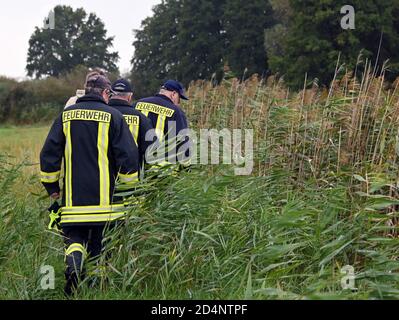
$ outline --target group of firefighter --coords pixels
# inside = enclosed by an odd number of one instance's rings
[[[106,73],[96,68],[87,75],[83,90],[78,90],[76,96],[70,98],[63,111],[53,123],[40,155],[41,181],[52,200],[49,228],[58,228],[64,238],[65,246],[66,278],[65,293],[68,297],[74,294],[85,274],[84,262],[90,259],[98,259],[103,251],[105,231],[119,226],[129,212],[122,198],[115,195],[118,187],[128,190],[134,189],[148,164],[147,155],[151,146],[158,146],[172,138],[176,139],[180,132],[188,129],[187,117],[180,106],[181,99],[188,100],[182,84],[174,80],[167,80],[156,95],[133,102],[133,90],[128,80],[120,79],[111,84]],[[164,158],[153,164],[159,168],[169,163]],[[61,193],[60,180],[63,180]],[[187,135],[182,141],[187,141]]]

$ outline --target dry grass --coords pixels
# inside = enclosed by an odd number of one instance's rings
[[[350,73],[342,74],[334,80],[330,90],[319,88],[316,84],[298,93],[291,93],[283,84],[272,77],[265,81],[254,76],[245,82],[240,82],[236,79],[225,80],[219,87],[213,87],[210,82],[198,81],[192,84],[189,90],[191,101],[185,108],[194,128],[207,128],[254,129],[255,137],[255,152],[258,166],[257,175],[264,175],[275,163],[276,158],[281,158],[283,165],[298,172],[301,179],[308,171],[316,177],[322,176],[325,170],[339,172],[341,168],[352,168],[358,172],[364,171],[369,165],[379,172],[387,162],[397,160],[397,140],[399,120],[399,101],[398,82],[389,87],[385,82],[384,71],[379,75],[372,74],[370,65],[368,71],[359,81]]]

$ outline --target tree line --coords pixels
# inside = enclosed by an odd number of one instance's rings
[[[338,66],[346,71],[361,71],[365,61],[370,61],[378,68],[386,67],[387,80],[394,80],[399,74],[399,1],[383,0],[254,0],[250,1],[234,0],[203,0],[199,1],[177,0],[164,0],[153,8],[153,15],[143,20],[140,30],[135,30],[134,53],[131,61],[132,67],[129,77],[135,85],[136,97],[153,94],[165,79],[175,78],[187,85],[193,80],[212,79],[216,83],[224,77],[231,76],[244,79],[254,74],[265,77],[271,74],[278,75],[286,84],[294,89],[303,88],[305,77],[311,83],[328,86]],[[118,52],[112,50],[114,37],[108,37],[105,24],[93,13],[88,14],[83,8],[75,9],[68,6],[55,6],[54,11],[56,19],[55,29],[36,27],[29,41],[29,48],[26,68],[28,76],[39,79],[47,77],[64,77],[79,66],[92,67],[101,67],[113,73],[117,73]],[[346,5],[352,5],[355,11],[355,29],[343,30],[341,8]],[[8,91],[3,88],[13,87],[6,78],[0,82],[0,103],[23,96],[22,92],[12,93],[13,97],[7,97]]]
[[[155,7],[153,16],[143,21],[141,30],[136,30],[135,54],[132,60],[132,78],[141,89],[154,88],[159,81],[171,76],[180,79],[186,84],[191,80],[209,78],[215,75],[218,80],[226,69],[239,78],[246,78],[257,72],[261,77],[276,73],[283,78],[287,85],[296,89],[303,87],[305,76],[312,81],[317,78],[320,85],[328,86],[333,78],[339,57],[340,66],[350,71],[355,70],[359,62],[372,61],[381,68],[389,58],[389,80],[399,76],[399,1],[355,0],[255,0],[251,1],[231,0],[204,0],[197,2],[182,0],[167,0]],[[351,30],[343,29],[341,8],[350,4],[355,10],[355,29]]]

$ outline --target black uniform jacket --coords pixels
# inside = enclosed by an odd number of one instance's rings
[[[113,197],[117,178],[123,184],[132,185],[138,180],[138,150],[136,145],[122,114],[113,108],[108,106],[100,96],[89,94],[78,99],[76,104],[69,107],[63,111],[53,124],[40,154],[41,180],[49,195],[60,192],[60,182],[62,161],[64,158],[64,168],[61,225],[84,224],[102,224],[116,220],[123,219],[125,215],[125,209],[123,204],[113,204]]]
[[[142,99],[136,102],[134,107],[150,119],[155,130],[156,135],[158,138],[158,142],[161,146],[164,145],[165,153],[158,162],[160,165],[179,162],[179,163],[184,164],[189,163],[191,142],[188,136],[188,122],[185,113],[180,107],[176,105],[167,96],[160,94],[155,95],[155,96]]]
[[[154,130],[154,128],[151,122],[144,114],[137,110],[131,105],[126,101],[120,99],[114,98],[109,101],[109,106],[113,107],[123,114],[135,141],[138,147],[139,155],[139,163],[141,168],[145,159],[145,155],[148,148],[156,142],[156,137],[150,135],[146,136],[149,131]]]

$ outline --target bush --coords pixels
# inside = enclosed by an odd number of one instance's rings
[[[50,120],[62,110],[67,100],[74,95],[77,89],[82,88],[88,69],[83,66],[79,66],[67,75],[60,77],[49,77],[44,79],[34,80],[27,80],[19,82],[6,78],[0,78],[0,123],[9,122],[17,124],[28,124],[48,122]],[[111,81],[117,78],[117,74],[110,74]]]

